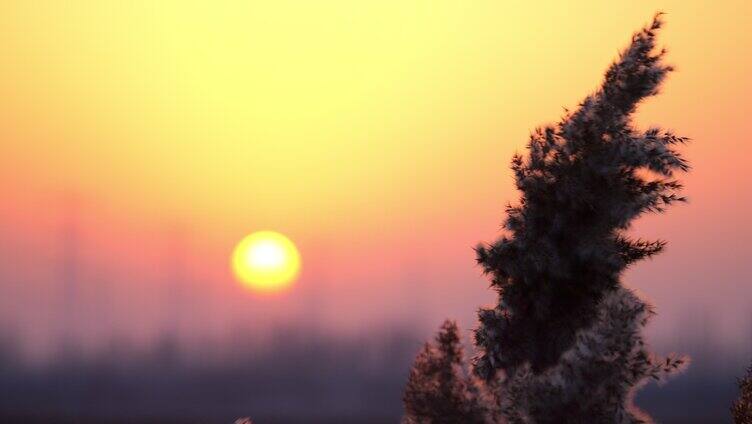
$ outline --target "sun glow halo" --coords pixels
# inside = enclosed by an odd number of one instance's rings
[[[278,292],[290,286],[298,275],[300,268],[300,255],[295,245],[290,239],[279,233],[272,231],[260,231],[251,234],[243,239],[235,248],[232,258],[232,268],[239,281],[247,288],[256,292]]]

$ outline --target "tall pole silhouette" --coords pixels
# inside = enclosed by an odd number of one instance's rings
[[[163,331],[175,340],[179,339],[184,325],[183,321],[184,317],[185,300],[187,288],[186,285],[188,277],[186,270],[187,264],[186,256],[185,235],[182,227],[176,226],[171,229],[168,236],[167,250],[165,259],[167,263],[165,267],[167,271],[166,276],[166,289],[163,300],[163,310],[165,310]]]
[[[79,333],[77,328],[80,324],[80,303],[79,298],[81,294],[80,282],[81,218],[81,203],[79,197],[69,195],[64,198],[62,209],[62,216],[60,230],[60,294],[59,320],[61,327],[58,331],[58,335],[61,339],[61,348],[69,354],[79,346]]]

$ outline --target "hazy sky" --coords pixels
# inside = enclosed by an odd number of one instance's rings
[[[684,180],[691,203],[639,221],[636,234],[670,241],[666,253],[629,271],[625,279],[655,303],[659,313],[651,329],[666,336],[705,309],[728,344],[747,343],[752,299],[750,256],[752,197],[747,125],[752,96],[752,32],[748,29],[752,6],[741,1],[609,2],[470,2],[334,1],[330,2],[30,1],[0,4],[0,272],[0,318],[34,347],[50,344],[51,334],[71,325],[91,341],[120,336],[147,338],[176,327],[194,337],[221,337],[242,326],[258,332],[279,321],[304,322],[345,333],[361,333],[380,326],[414,322],[422,329],[436,327],[444,316],[458,317],[470,329],[475,308],[494,299],[474,262],[473,245],[496,237],[506,202],[517,198],[507,164],[512,154],[523,149],[530,131],[557,118],[597,87],[608,64],[658,9],[669,13],[661,39],[677,69],[658,96],[639,109],[637,123],[671,128],[695,141],[684,150],[695,168]],[[271,297],[252,294],[235,283],[228,265],[233,246],[245,235],[260,228],[280,231],[298,243],[304,264],[301,278],[291,291]],[[65,300],[65,279],[75,283],[67,293],[76,301]]]

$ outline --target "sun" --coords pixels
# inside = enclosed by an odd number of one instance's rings
[[[300,255],[294,243],[287,237],[277,232],[271,231],[258,231],[247,236],[238,243],[232,255],[232,267],[236,276],[243,286],[253,291],[265,293],[278,292],[292,285],[300,271]]]

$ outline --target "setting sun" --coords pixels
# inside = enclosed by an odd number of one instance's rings
[[[257,292],[276,292],[288,287],[293,283],[299,272],[300,266],[300,255],[294,243],[282,234],[272,231],[258,231],[246,237],[236,246],[232,258],[232,264],[233,270],[239,281],[246,287]]]

